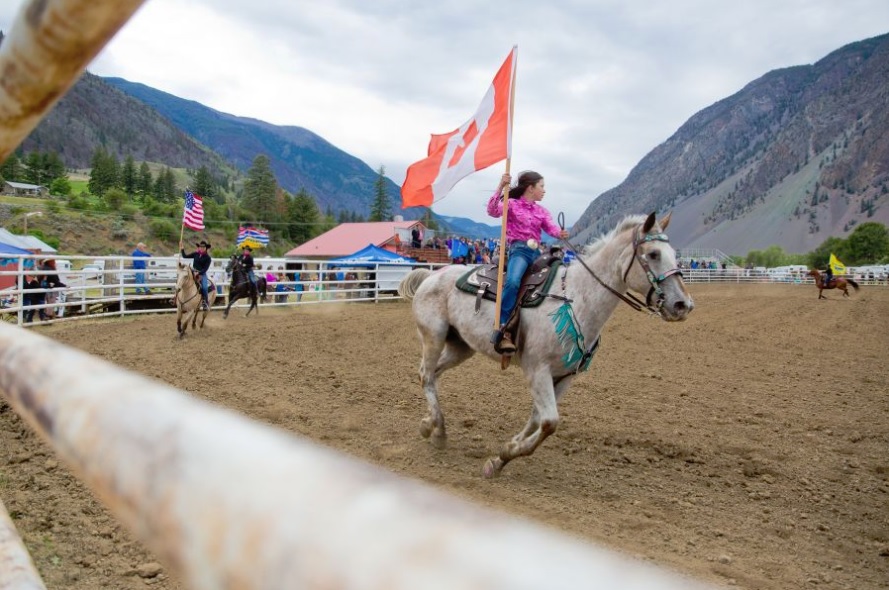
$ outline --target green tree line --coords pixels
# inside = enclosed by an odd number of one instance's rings
[[[884,224],[877,222],[866,222],[859,225],[845,238],[829,237],[811,252],[804,254],[788,254],[779,246],[773,245],[763,250],[754,250],[749,252],[743,261],[754,266],[774,267],[795,264],[804,264],[813,268],[826,268],[831,252],[847,266],[859,266],[873,264],[889,264],[889,230]]]
[[[185,188],[189,188],[203,198],[206,225],[211,228],[215,225],[224,227],[229,238],[234,240],[237,224],[248,224],[269,229],[271,240],[299,244],[309,240],[341,223],[362,222],[366,219],[357,212],[342,210],[337,214],[330,208],[322,214],[315,197],[302,187],[293,195],[279,185],[271,167],[270,159],[264,154],[257,154],[240,186],[229,177],[214,177],[205,165],[196,170],[187,170],[187,186],[183,186],[181,172],[177,175],[171,167],[163,166],[153,172],[148,162],[136,162],[130,154],[121,162],[115,154],[100,146],[93,152],[86,190],[74,195],[63,160],[55,153],[15,153],[0,165],[0,177],[11,180],[49,186],[52,196],[67,198],[68,206],[73,209],[115,212],[131,216],[140,212],[149,218],[150,232],[160,240],[173,240],[178,234]],[[392,200],[387,192],[384,166],[379,166],[373,189],[370,221],[387,221],[393,219]],[[428,228],[437,229],[428,209],[423,222]]]

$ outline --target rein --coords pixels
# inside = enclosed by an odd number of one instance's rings
[[[625,294],[620,293],[601,279],[585,262],[576,247],[568,239],[562,239],[574,252],[577,260],[597,282],[636,311],[647,311],[652,315],[660,317],[665,295],[659,284],[674,274],[682,275],[681,270],[676,267],[657,277],[652,271],[649,264],[638,252],[638,248],[646,242],[655,241],[670,242],[665,233],[641,235],[641,229],[634,235],[633,244],[633,256],[623,276],[623,281],[625,282],[634,261],[638,261],[649,281],[651,287],[644,303],[629,291]],[[559,213],[559,223],[564,230],[564,213]],[[651,298],[653,294],[657,296],[656,301],[656,307],[651,306]]]
[[[179,301],[179,305],[184,305],[196,297],[200,296],[200,289],[196,289],[196,293],[183,301]],[[176,296],[176,300],[178,301],[179,295],[185,288],[179,286],[178,283],[179,281],[177,280]],[[189,279],[186,275],[185,280]],[[192,283],[194,282],[192,278]]]

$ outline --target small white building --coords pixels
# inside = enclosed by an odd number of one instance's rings
[[[39,197],[44,198],[49,196],[49,191],[45,186],[9,181],[4,181],[2,187],[2,194],[7,195],[23,197]]]

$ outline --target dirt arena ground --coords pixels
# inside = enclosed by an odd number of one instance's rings
[[[716,584],[748,589],[889,589],[889,288],[866,287],[845,301],[834,290],[821,302],[813,286],[690,286],[698,307],[685,324],[666,324],[621,306],[606,327],[601,348],[589,372],[579,377],[561,405],[561,428],[530,458],[513,461],[496,480],[480,478],[482,462],[525,423],[531,403],[521,375],[514,367],[503,373],[489,360],[477,357],[443,377],[440,390],[450,436],[448,450],[437,451],[417,434],[426,405],[416,378],[419,351],[408,303],[263,308],[259,317],[212,315],[204,332],[177,342],[173,316],[72,323],[39,329],[40,333],[250,416],[478,502],[523,515],[612,548]],[[142,588],[179,589],[180,584],[118,524],[4,403],[0,402],[0,492],[49,589]],[[492,386],[478,388],[484,376]]]

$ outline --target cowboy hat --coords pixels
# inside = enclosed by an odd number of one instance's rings
[[[245,250],[248,250],[252,252],[252,247],[246,244],[241,247]]]
[[[211,249],[211,244],[204,240],[199,241],[201,242],[196,243],[196,246],[201,247],[203,247],[207,249]]]

